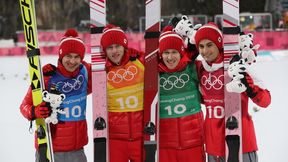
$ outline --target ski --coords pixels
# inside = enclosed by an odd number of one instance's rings
[[[146,30],[145,35],[145,63],[144,86],[144,133],[145,131],[144,138],[144,147],[146,154],[145,162],[154,162],[158,161],[158,141],[159,131],[158,126],[159,128],[158,106],[157,108],[158,100],[158,53],[157,55],[159,40],[160,31],[161,7],[161,0],[145,0],[145,10],[146,14],[145,27]]]
[[[225,95],[225,125],[226,157],[226,162],[242,162],[242,131],[241,108],[241,94],[228,92],[225,87],[224,97]],[[229,62],[234,55],[239,55],[239,36],[240,32],[239,21],[239,0],[223,0],[223,20],[222,27],[223,25],[224,59],[224,83],[225,85],[232,80],[228,75],[227,71],[229,64]]]
[[[29,71],[32,91],[33,105],[36,106],[42,102],[42,91],[44,87],[44,83],[42,73],[42,69],[40,61],[40,52],[38,44],[37,27],[36,19],[35,6],[34,0],[19,0],[21,12],[25,38],[26,44],[27,55],[29,62]],[[52,145],[51,133],[49,124],[46,124],[43,118],[36,118],[36,128],[38,147],[39,154],[39,158],[40,162],[54,162],[53,150]]]
[[[105,56],[100,46],[100,41],[102,34],[103,29],[106,24],[106,4],[105,0],[90,0],[90,16],[91,22],[90,20],[91,26],[91,56],[92,78],[92,95],[93,117],[93,131],[94,153],[94,162],[109,162],[109,150],[108,119],[107,101],[107,97],[106,86],[107,88],[105,65]]]

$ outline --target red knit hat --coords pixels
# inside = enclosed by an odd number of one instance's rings
[[[85,52],[85,47],[84,42],[80,39],[76,30],[74,29],[68,29],[65,33],[61,40],[59,50],[59,59],[61,60],[66,54],[73,53],[80,54],[78,55],[82,58],[80,59],[83,60]]]
[[[217,46],[219,50],[223,49],[223,38],[222,33],[215,23],[211,22],[209,22],[209,23],[205,25],[198,29],[198,30],[195,35],[195,41],[197,49],[198,49],[199,42],[204,39],[208,39],[212,41]]]
[[[125,48],[128,48],[128,41],[126,36],[123,30],[119,27],[117,27],[111,24],[109,24],[104,28],[103,33],[101,40],[101,45],[105,54],[106,50],[106,48],[111,45],[113,44],[117,44],[121,45]]]
[[[173,27],[171,26],[166,26],[163,30],[162,34],[160,35],[159,42],[159,51],[160,57],[164,51],[168,49],[173,49],[177,50],[183,57],[183,55],[185,51],[184,43],[182,38],[176,32],[172,31],[173,29]]]

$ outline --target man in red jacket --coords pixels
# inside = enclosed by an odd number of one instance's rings
[[[199,86],[199,82],[196,69],[195,60],[197,56],[196,48],[191,51],[186,50],[183,40],[177,33],[173,32],[171,26],[166,26],[159,38],[159,70],[160,74],[159,87],[160,87],[159,114],[160,121],[159,128],[159,162],[205,162],[204,141],[204,120],[201,108],[201,97],[198,86]]]
[[[223,37],[221,32],[214,23],[208,23],[200,28],[196,33],[195,38],[196,46],[204,60],[202,60],[197,62],[197,69],[200,82],[200,90],[202,94],[204,103],[206,107],[205,130],[205,138],[206,150],[208,154],[208,162],[225,162],[225,137],[224,92],[224,88],[223,49]],[[261,107],[265,108],[270,104],[271,100],[270,92],[257,80],[253,74],[247,71],[245,77],[241,80],[248,90],[241,93],[242,119],[242,134],[243,162],[257,162],[257,156],[256,151],[258,150],[256,140],[255,132],[252,119],[248,112],[248,102],[249,98],[256,104]]]
[[[107,77],[107,91],[108,101],[109,123],[109,140],[110,162],[133,162],[143,162],[143,104],[144,82],[144,54],[128,47],[128,41],[122,29],[110,24],[104,28],[101,40],[101,45],[105,54],[107,55],[106,65]]]
[[[78,37],[78,33],[73,29],[68,29],[61,41],[59,47],[59,55],[57,68],[51,64],[46,64],[43,68],[45,87],[48,91],[53,87],[57,87],[58,91],[66,95],[66,97],[61,106],[67,114],[58,114],[58,124],[50,124],[51,128],[52,142],[55,162],[86,162],[87,160],[83,148],[88,142],[87,125],[85,111],[86,113],[86,101],[87,95],[91,93],[91,66],[83,60],[85,53],[85,46],[83,41]],[[29,87],[28,91],[20,106],[20,110],[24,117],[31,121],[37,118],[45,118],[50,116],[51,110],[47,106],[45,102],[43,102],[36,106],[33,107],[31,87]],[[37,140],[35,140],[35,146],[37,150],[36,155],[36,162],[39,162],[39,157]],[[35,132],[35,137],[38,135]]]

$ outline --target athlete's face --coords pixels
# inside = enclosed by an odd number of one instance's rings
[[[122,57],[123,57],[125,48],[122,46],[118,44],[113,44],[111,45],[106,48],[106,52],[107,56],[109,59],[109,60],[118,65],[120,65]]]
[[[164,63],[168,68],[169,69],[173,69],[177,66],[181,59],[181,55],[177,50],[173,49],[168,49],[166,50],[162,53],[163,63],[164,61]]]
[[[207,39],[204,39],[200,41],[198,46],[199,50],[199,52],[201,55],[206,61],[206,62],[210,63],[215,61],[219,53],[219,50],[217,46],[212,41]]]
[[[70,54],[66,54],[62,59],[62,64],[67,71],[72,72],[78,68],[81,63],[81,58],[79,54],[73,53],[68,53]]]

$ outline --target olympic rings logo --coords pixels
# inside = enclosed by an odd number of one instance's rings
[[[73,91],[71,90],[76,90],[80,89],[80,88],[82,85],[84,81],[84,77],[83,75],[79,75],[76,79],[72,79],[72,81],[71,82],[67,81],[68,82],[62,82],[62,81],[57,83],[57,85],[56,83],[57,87],[62,87],[62,92],[67,93]]]
[[[205,90],[210,90],[212,87],[216,90],[220,90],[224,85],[223,80],[224,82],[224,75],[221,75],[217,77],[213,75],[212,76],[210,72],[208,78],[206,77],[208,76],[202,76],[201,80],[201,84],[207,89]]]
[[[135,76],[138,72],[138,70],[136,66],[132,65],[133,66],[130,66],[126,69],[119,69],[115,72],[116,71],[112,71],[108,72],[107,76],[107,80],[110,81],[112,81],[114,83],[119,83],[123,81],[123,80],[126,81],[131,81]]]
[[[174,87],[179,89],[184,87],[185,85],[189,80],[190,79],[188,74],[182,74],[178,77],[174,75],[169,76],[167,79],[163,77],[161,77],[159,83],[160,81],[160,87],[163,87],[164,90],[170,90]]]

